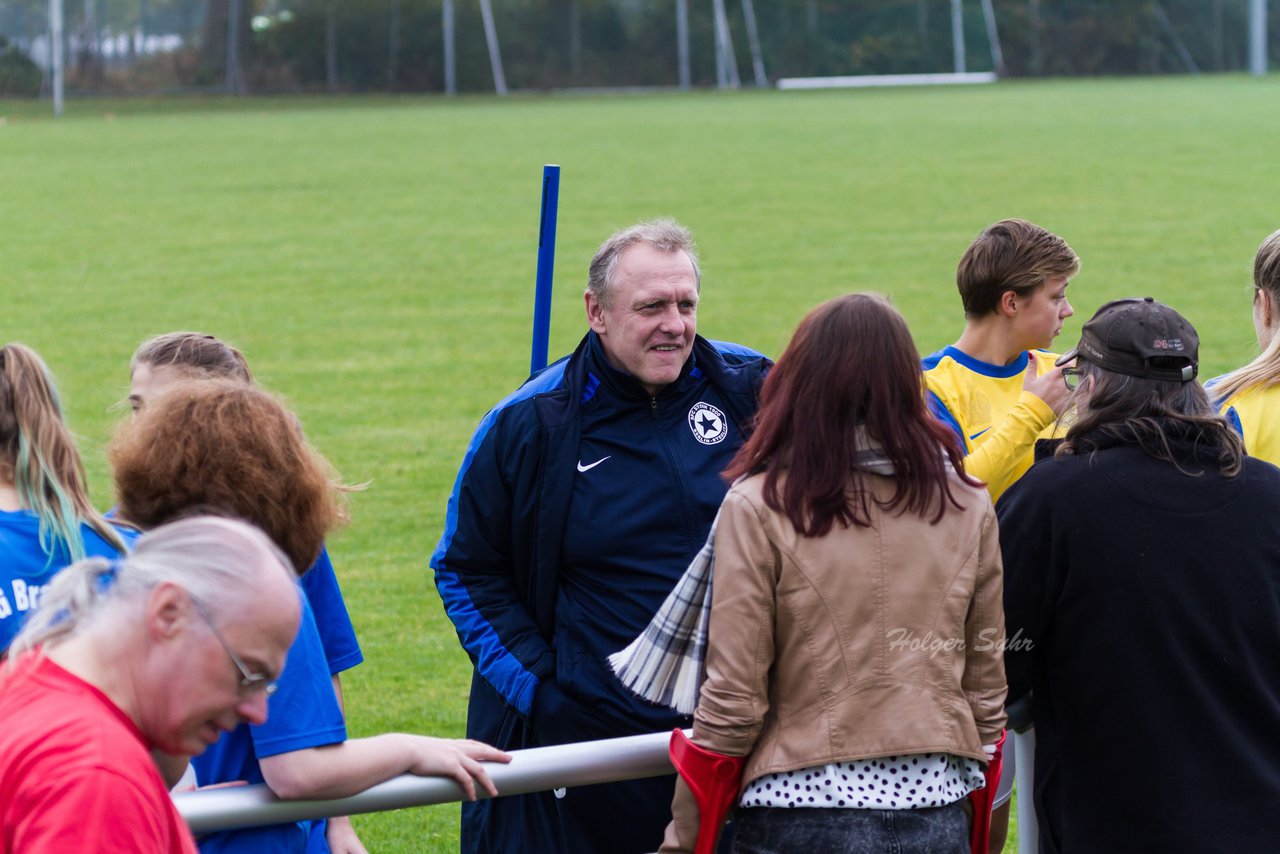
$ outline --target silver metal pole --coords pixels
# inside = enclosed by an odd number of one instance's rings
[[[208,790],[173,795],[174,802],[195,835],[230,829],[453,802],[463,800],[462,788],[448,778],[402,775],[347,798],[323,801],[280,801],[263,785]],[[510,764],[483,763],[502,796],[658,776],[673,772],[668,753],[670,733],[653,734],[524,750],[512,751]]]
[[[752,59],[755,84],[758,88],[767,88],[768,82],[764,65],[754,9],[752,0],[742,0],[742,5],[744,17]]]
[[[1256,76],[1266,75],[1268,66],[1267,45],[1267,0],[1251,0],[1249,21],[1250,31],[1250,72]]]
[[[452,96],[457,94],[456,67],[455,34],[454,0],[443,0],[442,20],[444,48],[444,63],[445,93]]]
[[[226,89],[229,94],[244,95],[244,86],[243,77],[240,66],[239,51],[241,0],[228,0],[226,75]]]
[[[1034,781],[1035,733],[1033,728],[1024,733],[1011,733],[1016,744],[1015,755],[1015,765],[1018,800],[1017,808],[1018,850],[1019,854],[1037,854],[1039,849],[1038,840],[1038,820],[1036,816],[1032,794]]]
[[[713,0],[713,5],[716,25],[717,55],[721,59],[722,65],[718,62],[718,82],[721,88],[729,88],[738,89],[741,85],[736,58],[723,0]],[[723,80],[719,79],[721,75],[721,67],[723,67]]]
[[[722,89],[728,88],[727,68],[724,53],[722,49],[722,37],[721,33],[722,21],[716,5],[713,13],[714,45],[717,88]],[[719,0],[713,0],[713,3],[718,4]]]
[[[680,89],[688,90],[691,86],[689,39],[688,0],[676,0],[676,20],[679,83]]]
[[[53,111],[55,117],[63,115],[64,89],[63,46],[63,0],[49,0],[49,25],[50,59],[52,78]]]
[[[951,0],[952,36],[953,46],[954,72],[961,75],[966,71],[965,48],[964,42],[963,23],[962,0]]]
[[[1177,54],[1185,69],[1191,74],[1198,75],[1200,70],[1194,60],[1186,46],[1177,33],[1161,4],[1157,2],[1152,4],[1152,10],[1157,22],[1170,38]]]
[[[1002,50],[992,0],[982,0],[981,4],[992,54],[993,68],[999,76],[1005,76],[1005,69]]]
[[[496,93],[501,96],[506,96],[508,92],[502,65],[496,29],[494,22],[490,0],[480,0],[480,5]]]

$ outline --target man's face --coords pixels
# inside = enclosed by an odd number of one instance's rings
[[[683,251],[663,252],[647,244],[636,244],[619,254],[607,307],[588,292],[586,299],[588,322],[601,340],[607,359],[612,366],[633,376],[650,395],[655,395],[664,387],[677,379],[690,354],[696,332],[697,280],[692,262]]]
[[[1074,311],[1067,298],[1068,279],[1064,276],[1050,277],[1031,296],[1018,299],[1019,310],[1016,321],[1022,342],[1021,349],[1047,348],[1061,331],[1064,321],[1073,315]]]
[[[185,598],[178,606],[181,611],[181,635],[157,650],[151,671],[156,677],[140,711],[141,727],[162,751],[176,755],[197,755],[243,721],[258,725],[266,720],[268,699],[264,684],[250,691],[241,688],[242,674],[229,653],[234,653],[249,672],[263,675],[273,682],[283,671],[288,650],[296,635],[299,618],[298,594],[287,583],[274,585],[279,590],[239,607],[233,616],[210,613],[218,634],[211,630],[185,591],[180,591]]]
[[[132,410],[135,414],[140,411],[147,401],[154,399],[173,385],[189,379],[188,375],[178,368],[171,365],[153,366],[144,363],[137,366],[132,372],[129,399]]]

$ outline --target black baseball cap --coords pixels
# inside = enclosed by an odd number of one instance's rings
[[[1187,382],[1195,379],[1198,373],[1198,336],[1192,325],[1175,310],[1149,297],[1116,300],[1104,304],[1084,326],[1077,346],[1057,360],[1056,364],[1061,365],[1077,357],[1117,373],[1141,378]]]

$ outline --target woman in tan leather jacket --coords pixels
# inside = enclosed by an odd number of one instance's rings
[[[987,492],[965,474],[955,436],[926,412],[918,357],[905,321],[883,297],[854,293],[830,301],[809,313],[763,386],[757,428],[725,474],[738,480],[724,501],[718,521],[706,669],[693,729],[693,742],[718,753],[746,757],[737,811],[734,851],[909,851],[962,854],[970,849],[963,800],[983,783],[983,766],[1004,725],[1002,576],[995,518]],[[687,785],[680,781],[662,851],[693,850],[699,815]]]

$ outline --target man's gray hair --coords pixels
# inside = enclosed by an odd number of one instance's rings
[[[638,223],[614,234],[601,245],[591,260],[586,291],[591,294],[605,307],[611,306],[611,290],[618,259],[624,250],[637,244],[646,244],[666,253],[681,251],[690,259],[695,275],[695,284],[700,293],[701,272],[691,231],[668,217]]]
[[[296,577],[287,558],[261,530],[243,521],[211,516],[196,516],[158,527],[138,540],[133,551],[116,559],[96,557],[78,561],[57,574],[45,590],[39,608],[30,615],[9,649],[10,660],[40,645],[69,638],[89,624],[113,615],[132,620],[132,609],[160,583],[174,583],[208,606],[213,613],[228,615],[257,595],[264,573],[279,573],[293,584]]]

